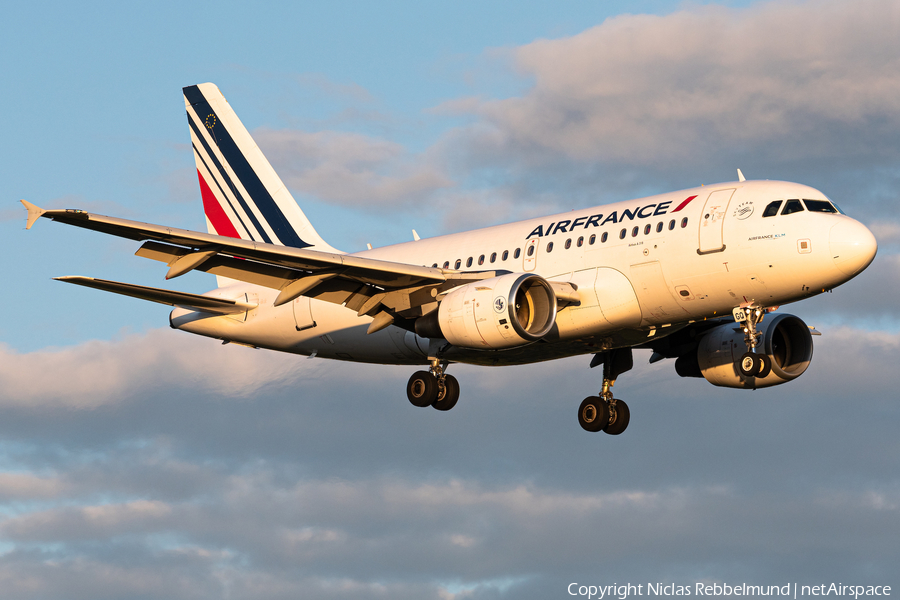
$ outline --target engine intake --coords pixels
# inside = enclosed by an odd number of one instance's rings
[[[700,374],[711,383],[718,386],[737,388],[762,388],[781,384],[799,377],[809,366],[813,353],[813,344],[809,327],[799,318],[790,314],[766,315],[757,328],[762,331],[761,346],[756,347],[771,359],[772,370],[765,378],[743,377],[738,371],[737,362],[746,350],[743,334],[736,323],[723,324],[709,331],[700,341],[696,356]],[[690,376],[694,370],[688,363],[680,358],[681,365],[676,361],[676,370],[683,376]]]
[[[540,339],[549,333],[555,322],[557,310],[557,299],[550,284],[539,275],[514,273],[461,286],[450,291],[441,302],[438,309],[418,319],[415,325],[417,335],[432,338],[443,338],[455,345],[468,348],[499,349],[520,346]]]

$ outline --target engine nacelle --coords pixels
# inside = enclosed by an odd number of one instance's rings
[[[702,337],[697,352],[697,362],[703,377],[713,385],[736,388],[762,388],[781,384],[799,377],[809,366],[813,353],[812,337],[808,326],[798,317],[787,314],[768,314],[757,326],[758,331],[762,331],[761,344],[756,351],[767,354],[771,361],[771,372],[765,377],[742,377],[736,363],[747,350],[742,331],[737,322],[717,326]]]
[[[461,286],[450,291],[441,302],[437,310],[422,317],[416,323],[416,333],[422,337],[443,338],[456,346],[483,349],[499,349],[519,346],[539,340],[547,334],[554,325],[557,311],[557,300],[552,288],[544,278],[534,274],[513,273]]]

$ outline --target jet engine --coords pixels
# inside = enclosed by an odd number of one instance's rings
[[[771,371],[763,377],[743,377],[739,372],[737,362],[747,350],[742,329],[736,322],[717,326],[704,334],[700,341],[695,355],[690,354],[680,357],[676,363],[676,371],[683,376],[702,376],[713,385],[735,388],[762,388],[781,384],[799,377],[809,366],[813,353],[812,337],[808,326],[798,317],[789,314],[767,315],[756,327],[763,335],[756,351],[767,355],[771,361]]]
[[[464,285],[450,290],[439,304],[438,309],[418,319],[415,324],[416,334],[429,338],[443,338],[455,345],[468,348],[489,349],[499,349],[519,346],[539,340],[547,334],[554,325],[557,311],[557,299],[551,285],[543,278],[534,274],[513,273]]]

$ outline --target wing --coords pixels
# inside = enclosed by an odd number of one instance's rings
[[[220,315],[242,313],[254,308],[258,305],[228,299],[168,290],[87,277],[69,276],[55,278],[56,280],[164,304]]]
[[[275,305],[284,304],[301,295],[343,305],[363,315],[374,316],[383,311],[399,319],[414,319],[434,309],[441,296],[454,287],[492,277],[504,271],[461,272],[374,259],[257,242],[144,223],[89,213],[78,209],[45,210],[23,200],[28,212],[28,230],[41,217],[78,227],[143,242],[136,255],[167,263],[169,267],[167,279],[197,270],[279,290]]]

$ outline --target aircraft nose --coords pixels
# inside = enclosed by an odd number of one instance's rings
[[[853,276],[867,267],[874,258],[877,251],[877,242],[873,234],[860,222],[847,218],[834,225],[830,232],[830,248],[834,262],[838,269],[848,275]]]

